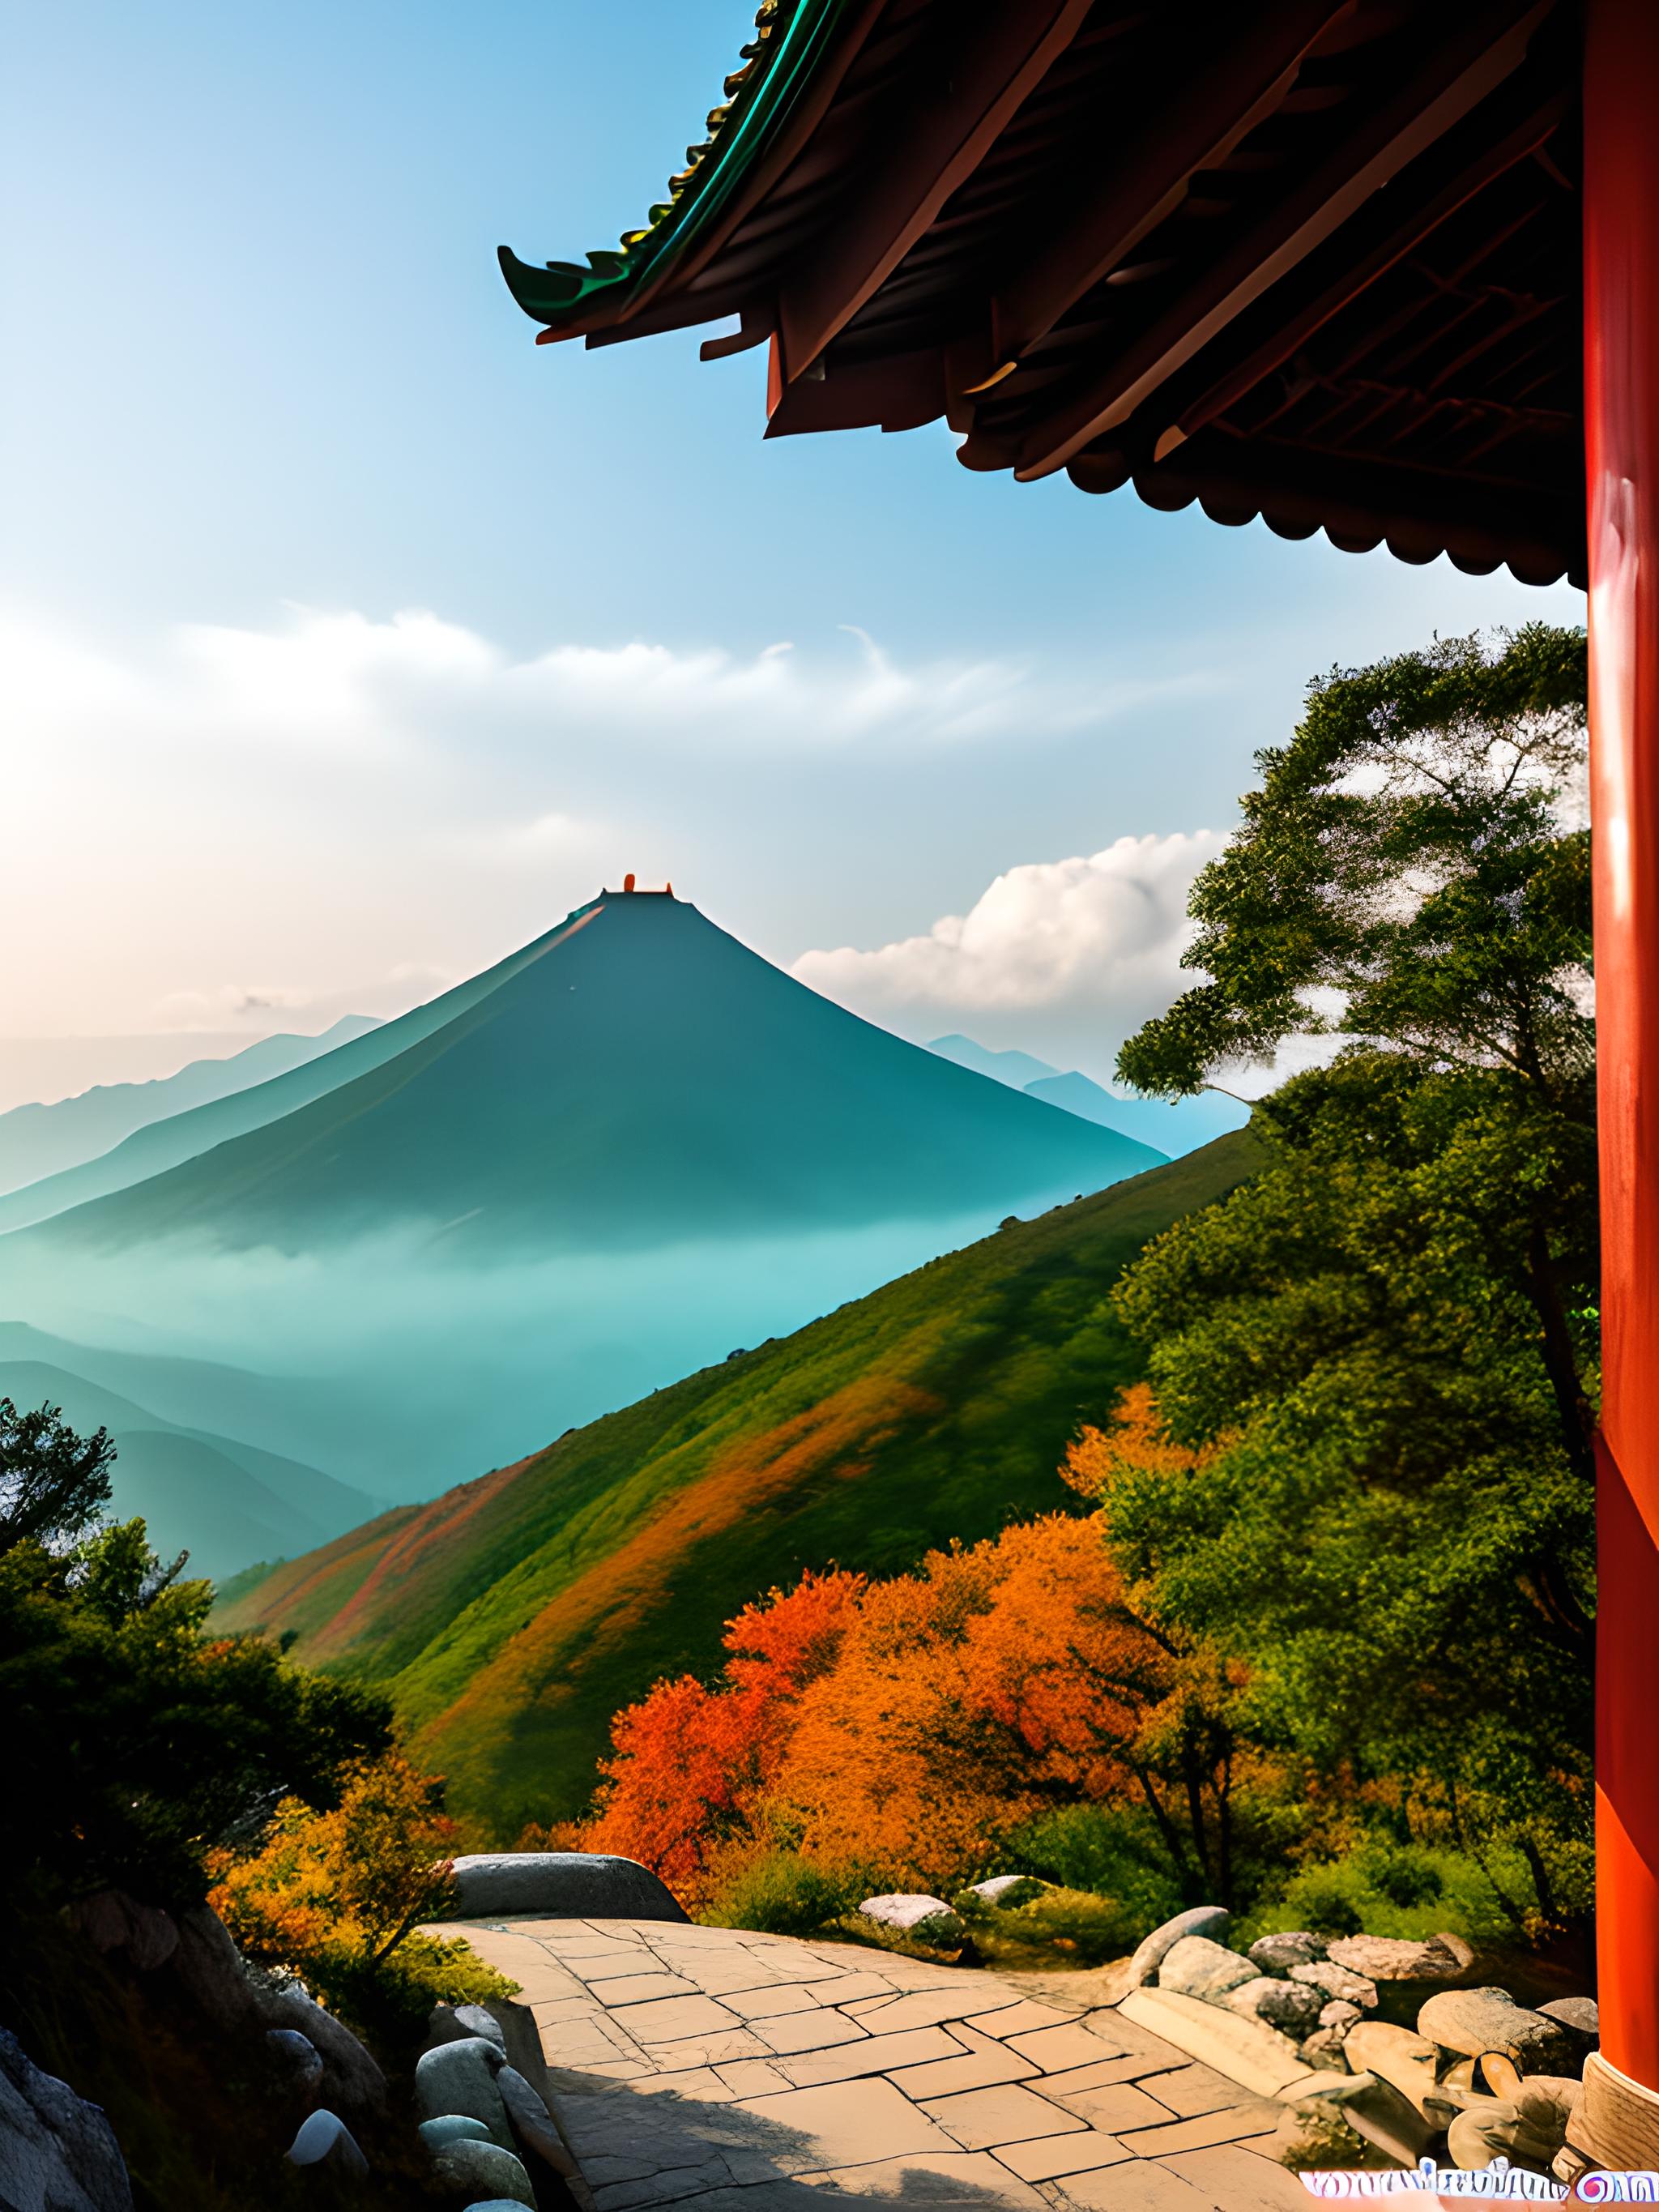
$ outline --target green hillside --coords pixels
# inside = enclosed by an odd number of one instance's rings
[[[714,1670],[722,1621],[755,1594],[829,1561],[890,1572],[954,1535],[970,1540],[1069,1499],[1054,1469],[1079,1421],[1103,1415],[1139,1360],[1106,1302],[1111,1284],[1133,1252],[1177,1217],[1221,1195],[1251,1172],[1255,1147],[1243,1133],[947,1255],[787,1337],[744,1352],[563,1437],[534,1457],[450,1492],[427,1506],[400,1509],[237,1591],[222,1613],[228,1626],[296,1632],[298,1656],[389,1685],[425,1759],[450,1776],[452,1802],[483,1836],[511,1840],[525,1820],[572,1814],[586,1802],[612,1711],[668,1672]]]

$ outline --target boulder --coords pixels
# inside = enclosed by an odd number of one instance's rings
[[[1306,2036],[1318,2026],[1322,2007],[1320,1993],[1304,1985],[1269,1976],[1261,1976],[1229,1989],[1224,2000],[1231,2009],[1262,2021],[1292,2035]]]
[[[1344,2045],[1350,2065],[1370,2071],[1395,2088],[1426,2118],[1425,2100],[1436,2090],[1437,2045],[1405,2028],[1383,2022],[1362,2020],[1350,2027]]]
[[[1316,1962],[1325,1957],[1326,1947],[1324,1941],[1310,1931],[1279,1931],[1260,1937],[1249,1948],[1247,1954],[1262,1974],[1281,1976],[1288,1974],[1293,1967]]]
[[[438,2148],[433,2161],[434,2174],[440,2185],[469,2203],[482,2199],[506,2199],[527,2206],[534,2203],[528,2172],[517,2154],[490,2142],[455,2137]]]
[[[418,2124],[417,2131],[422,2143],[429,2152],[434,2154],[449,2142],[459,2139],[489,2141],[489,2131],[481,2121],[469,2115],[447,2114],[424,2120]]]
[[[34,2065],[11,2034],[0,2029],[0,2203],[26,2212],[132,2212],[132,2193],[120,2149],[102,2109],[78,2097],[65,2083]]]
[[[1535,2008],[1541,2015],[1554,2020],[1588,2046],[1599,2045],[1599,2011],[1596,2000],[1587,1997],[1570,1997],[1552,2000]]]
[[[506,2057],[506,2039],[500,2023],[481,2005],[467,2003],[458,2008],[441,2002],[432,2008],[428,2023],[428,2047],[442,2042],[460,2041],[481,2035],[495,2043]]]
[[[1175,1944],[1163,1960],[1158,1972],[1158,1986],[1178,1994],[1218,2002],[1226,1997],[1231,1991],[1260,1978],[1251,1960],[1207,1937],[1184,1936]]]
[[[1437,1991],[1422,2005],[1417,2020],[1419,2034],[1449,2051],[1476,2057],[1495,2051],[1510,2058],[1521,2074],[1566,2074],[1574,2053],[1574,2039],[1559,2021],[1516,2004],[1508,1991],[1497,1987]]]
[[[950,1905],[939,1898],[923,1893],[887,1893],[865,1899],[857,1910],[880,1924],[908,1933],[936,1922],[945,1923],[954,1929],[961,1924]]]
[[[633,1859],[603,1854],[549,1852],[475,1854],[453,1862],[457,1888],[456,1918],[600,1918],[686,1922],[690,1917],[654,1874]]]
[[[1227,1909],[1216,1906],[1200,1906],[1189,1909],[1152,1930],[1142,1941],[1130,1960],[1127,1975],[1127,1986],[1140,1987],[1156,1981],[1163,1960],[1177,1942],[1188,1936],[1218,1938],[1229,1924],[1231,1916]]]
[[[1322,2027],[1334,2031],[1345,2036],[1352,2026],[1365,2016],[1360,2007],[1345,1999],[1331,1999],[1322,2007],[1318,2019]]]
[[[1331,1960],[1293,1966],[1287,1970],[1289,1979],[1321,1991],[1326,1999],[1343,2001],[1367,2012],[1375,2009],[1379,2001],[1376,1984]]]
[[[234,2034],[252,2031],[261,2021],[260,2001],[238,1948],[217,1915],[204,1905],[179,1915],[176,1923],[178,1942],[167,1965],[189,2002],[220,2033]]]
[[[414,2084],[415,2109],[422,2119],[466,2115],[482,2123],[491,2142],[505,2151],[512,2148],[513,2138],[506,2109],[495,2081],[505,2063],[498,2045],[487,2039],[473,2038],[442,2044],[425,2051],[416,2063]]]
[[[1384,1938],[1361,1935],[1333,1940],[1326,1948],[1328,1959],[1374,1983],[1451,1981],[1468,1972],[1474,1959],[1471,1948],[1454,1934],[1440,1933],[1422,1941]]]
[[[369,2171],[367,2160],[344,2122],[326,2108],[319,2108],[303,2122],[286,2155],[289,2162],[302,2167],[316,2167],[350,2179],[364,2179]]]
[[[135,1970],[143,1973],[155,1971],[173,1955],[179,1942],[179,1929],[170,1915],[158,1908],[141,1904],[120,1890],[106,1890],[76,1901],[69,1909],[68,1918],[102,1955],[121,1950]]]
[[[549,2112],[546,2103],[524,2076],[510,2065],[503,2067],[495,2076],[495,2087],[505,2107],[517,2148],[522,2153],[527,2150],[553,2171],[568,2179],[578,2170]]]
[[[320,2055],[308,2037],[296,2029],[267,2029],[264,2039],[273,2072],[283,2094],[294,2102],[303,2104],[310,2102],[321,2090],[325,2069]]]
[[[379,2064],[353,2033],[297,1986],[291,1985],[264,1993],[259,2009],[268,2026],[289,2030],[306,2037],[317,2050],[324,2067],[324,2093],[332,2104],[354,2115],[385,2111],[387,2099],[386,2080]]]

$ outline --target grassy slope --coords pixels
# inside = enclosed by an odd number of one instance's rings
[[[664,1674],[715,1668],[721,1622],[754,1595],[829,1561],[884,1572],[954,1535],[971,1540],[1068,1498],[1053,1470],[1078,1422],[1103,1415],[1139,1360],[1106,1304],[1110,1284],[1133,1252],[1175,1218],[1221,1194],[1250,1172],[1254,1147],[1245,1133],[945,1257],[789,1336],[694,1376],[422,1508],[400,1509],[267,1576],[224,1608],[229,1626],[300,1631],[297,1656],[387,1683],[428,1760],[448,1772],[453,1807],[501,1840],[527,1820],[571,1814],[586,1802],[611,1714]]]

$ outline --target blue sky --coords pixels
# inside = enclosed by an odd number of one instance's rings
[[[1578,620],[1580,599],[1242,531],[958,469],[946,430],[763,442],[763,357],[698,366],[694,336],[601,350],[535,347],[494,265],[499,240],[532,259],[577,254],[639,221],[713,103],[750,20],[741,3],[331,0],[269,9],[60,0],[12,24],[3,131],[9,225],[0,605],[10,653],[12,783],[38,829],[0,897],[0,930],[37,956],[0,981],[0,1037],[319,1026],[349,1003],[382,1012],[518,942],[625,866],[662,875],[769,954],[910,1031],[957,1027],[1094,1066],[1171,965],[1182,877],[1231,823],[1255,748],[1284,733],[1309,674],[1453,631],[1536,615]],[[1162,948],[1117,937],[1150,899]]]

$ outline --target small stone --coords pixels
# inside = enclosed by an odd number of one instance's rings
[[[1306,1985],[1269,1976],[1260,1976],[1228,1990],[1224,2000],[1229,2008],[1294,2035],[1307,2035],[1317,2026],[1321,2010],[1320,1993]]]
[[[516,2154],[489,2142],[457,2138],[441,2147],[433,2161],[434,2175],[441,2186],[471,2201],[482,2198],[505,2198],[528,2205],[534,2203],[528,2172]]]
[[[1379,2000],[1376,1984],[1365,1977],[1329,1959],[1308,1964],[1294,1966],[1288,1970],[1289,1979],[1322,1991],[1327,1999],[1344,2001],[1367,2011],[1375,2009]]]
[[[1498,2051],[1512,2059],[1522,2074],[1565,2074],[1573,2054],[1574,2039],[1559,2021],[1516,2004],[1508,1991],[1492,1987],[1437,1992],[1422,2005],[1418,2017],[1418,2033],[1447,2050],[1475,2057]]]
[[[449,2142],[460,2139],[489,2141],[489,2132],[482,2122],[469,2115],[446,2114],[420,2122],[417,2130],[422,2142],[429,2152],[434,2153]]]
[[[1260,1978],[1251,1960],[1203,1936],[1185,1936],[1173,1945],[1158,1968],[1158,1986],[1182,1995],[1219,2003],[1233,1990]]]
[[[1449,1980],[1467,1972],[1474,1959],[1471,1948],[1455,1935],[1442,1932],[1423,1941],[1383,1938],[1362,1935],[1335,1939],[1328,1947],[1328,1958],[1373,1982]]]
[[[527,2080],[510,2066],[504,2066],[495,2076],[495,2086],[507,2113],[518,2149],[530,2151],[555,2172],[568,2179],[578,2171],[544,2100]]]
[[[960,1928],[960,1923],[949,1904],[936,1897],[921,1893],[888,1893],[865,1899],[858,1908],[860,1912],[881,1924],[909,1933],[937,1922],[953,1931]]]
[[[273,2069],[285,2094],[298,2101],[310,2101],[322,2087],[325,2071],[322,2057],[308,2037],[295,2029],[270,2029],[265,2032],[265,2045],[273,2062]]]
[[[319,2167],[356,2179],[366,2177],[369,2170],[366,2158],[343,2120],[325,2108],[319,2108],[303,2122],[286,2155],[289,2162],[302,2167]]]
[[[505,2056],[506,2051],[506,2038],[501,2025],[489,2011],[480,2005],[466,2003],[455,2008],[454,2017],[467,2034],[482,2037],[496,2044]]]
[[[1576,2036],[1594,2043],[1599,2043],[1599,2008],[1595,1999],[1579,1996],[1552,2000],[1535,2008],[1540,2015],[1555,2020]]]
[[[1365,2017],[1360,2007],[1346,2000],[1335,1998],[1329,2001],[1322,2007],[1319,2015],[1320,2026],[1343,2034],[1356,2022]]]
[[[496,2198],[477,2200],[466,2208],[466,2212],[533,2212],[533,2209],[520,2198]]]
[[[1049,1885],[1033,1877],[1019,1875],[1006,1875],[994,1877],[970,1886],[970,1893],[992,1905],[1024,1903],[1048,1888]]]
[[[482,2123],[493,2145],[510,2152],[513,2140],[507,2112],[495,2078],[505,2063],[499,2047],[484,2038],[473,2038],[441,2045],[422,2053],[416,2065],[414,2092],[416,2112],[422,2119],[456,2115],[469,2116]]]
[[[1286,1975],[1297,1966],[1310,1964],[1323,1959],[1327,1948],[1324,1941],[1310,1931],[1279,1931],[1261,1937],[1250,1946],[1247,1954],[1264,1975]]]
[[[1187,1937],[1218,1938],[1229,1924],[1231,1916],[1227,1909],[1216,1906],[1200,1906],[1189,1909],[1152,1930],[1142,1941],[1130,1960],[1127,1975],[1127,1986],[1142,1987],[1155,1981],[1163,1961],[1177,1942]]]

